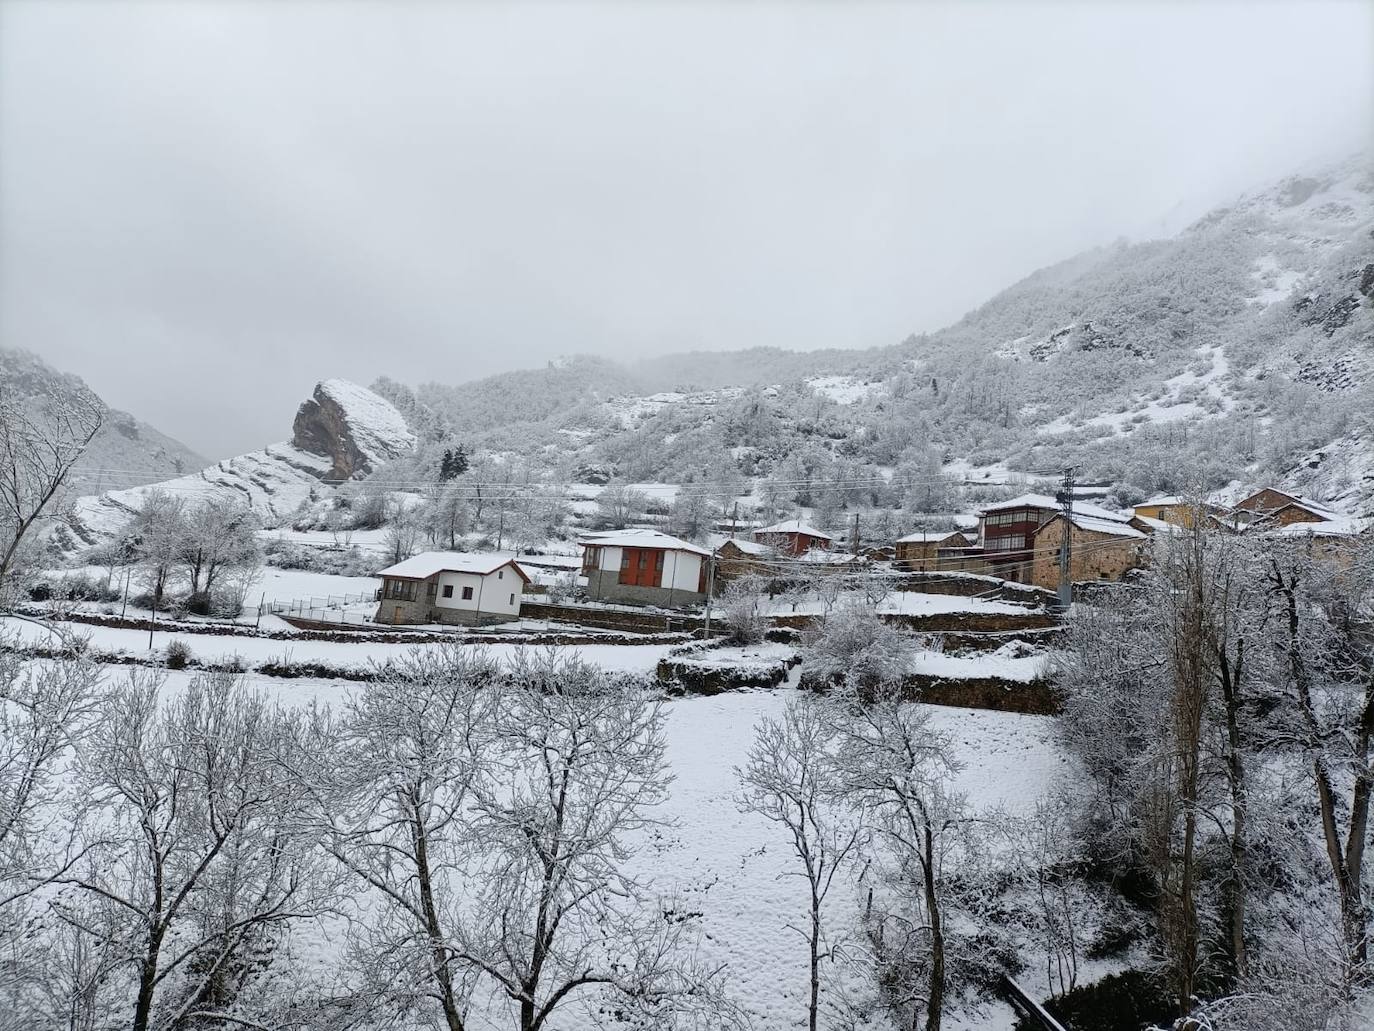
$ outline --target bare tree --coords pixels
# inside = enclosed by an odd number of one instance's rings
[[[60,396],[47,397],[34,402],[15,396],[5,384],[0,384],[0,567],[0,598],[10,598],[14,592],[11,583],[24,547],[39,519],[50,509],[76,464],[102,425],[103,406],[97,397],[85,388]]]
[[[626,872],[633,837],[654,825],[651,810],[667,798],[662,706],[636,681],[618,678],[550,651],[516,660],[503,680],[495,723],[496,759],[476,784],[474,832],[484,846],[480,867],[473,872],[474,916],[466,925],[463,955],[511,1001],[519,1031],[541,1031],[565,1005],[591,992],[609,994],[619,1009],[653,1021],[655,1027],[673,1027],[719,997],[709,972],[698,972],[683,941],[683,923],[669,919],[645,888]],[[718,1010],[711,1015],[721,1027],[727,1022]]]
[[[0,641],[0,956],[0,998],[17,1003],[12,990],[20,985],[44,980],[23,957],[33,957],[25,930],[29,901],[38,889],[67,873],[82,858],[85,848],[64,801],[60,774],[71,751],[89,729],[101,678],[98,665],[80,653],[49,660],[26,662],[10,641]]]
[[[256,535],[260,524],[258,518],[246,505],[224,498],[211,498],[186,510],[181,524],[182,536],[180,558],[185,567],[193,606],[199,611],[208,612],[215,587],[228,571],[260,566],[261,552]]]
[[[860,827],[844,818],[842,801],[834,781],[833,756],[836,733],[833,723],[820,712],[820,702],[803,697],[790,700],[781,719],[764,718],[758,725],[745,768],[738,771],[745,786],[738,804],[743,811],[756,813],[785,828],[809,891],[808,921],[805,928],[795,928],[805,937],[809,952],[808,1028],[817,1030],[821,987],[820,964],[833,954],[827,942],[821,915],[836,874],[860,842]]]
[[[894,987],[888,1004],[907,1027],[940,1031],[948,989],[949,933],[945,919],[945,858],[968,812],[963,797],[951,789],[951,778],[958,768],[950,755],[948,740],[932,730],[920,706],[900,703],[898,692],[889,686],[865,701],[851,695],[837,720],[840,735],[837,762],[843,791],[860,810],[890,862],[888,886],[905,905],[886,907],[871,925],[870,934],[880,964],[894,966],[911,975],[924,969],[924,987],[901,993]],[[879,978],[890,985],[906,981],[901,978]]]
[[[79,764],[85,823],[102,841],[82,865],[57,880],[78,891],[76,903],[58,902],[63,918],[100,948],[113,944],[133,1002],[128,1025],[136,1031],[214,1020],[251,1024],[250,987],[274,939],[284,934],[292,921],[319,913],[328,900],[328,882],[321,869],[322,855],[304,817],[310,789],[295,774],[309,739],[300,718],[271,709],[261,695],[249,694],[239,677],[219,672],[195,677],[177,697],[162,699],[159,675],[140,670],[109,691],[101,706],[100,719],[80,749]],[[92,923],[90,903],[96,905],[105,919]]]
[[[181,562],[184,547],[186,507],[183,499],[175,497],[159,489],[152,489],[144,495],[142,506],[131,522],[129,531],[136,559],[156,605],[161,605],[173,574]]]
[[[427,650],[416,649],[403,659],[380,668],[349,707],[338,730],[338,756],[324,804],[327,849],[352,875],[375,892],[376,903],[367,920],[354,924],[353,948],[371,991],[388,997],[402,1012],[436,1011],[447,1031],[463,1031],[472,970],[459,958],[458,925],[466,882],[464,866],[475,849],[466,815],[473,784],[487,760],[497,665],[482,653],[466,653],[454,646]]]
[[[1274,744],[1287,740],[1299,746],[1307,758],[1320,818],[1322,837],[1341,916],[1345,984],[1352,987],[1369,981],[1369,905],[1365,893],[1365,857],[1369,834],[1371,796],[1374,792],[1374,567],[1374,550],[1366,543],[1351,546],[1347,555],[1317,555],[1303,542],[1276,548],[1270,559],[1269,586],[1280,616],[1281,683],[1291,701],[1296,723],[1288,733],[1274,736]]]

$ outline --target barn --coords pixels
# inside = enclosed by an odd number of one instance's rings
[[[816,549],[829,549],[833,543],[833,538],[822,531],[803,522],[799,519],[792,519],[754,530],[752,536],[755,542],[773,547],[780,553],[793,556],[799,556]]]

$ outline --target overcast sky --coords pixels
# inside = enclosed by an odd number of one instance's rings
[[[321,377],[459,381],[583,351],[621,357],[696,348],[871,346],[944,325],[1033,269],[1116,237],[1157,235],[1245,189],[1368,146],[1374,114],[1374,6],[1370,2],[1009,4],[572,6],[372,3],[0,4],[0,344],[27,348],[86,379],[105,398],[216,458],[286,438],[295,406]]]

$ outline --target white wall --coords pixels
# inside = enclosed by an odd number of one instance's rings
[[[605,546],[600,548],[600,571],[619,571],[623,549],[619,547]]]
[[[661,586],[667,589],[696,592],[700,589],[700,574],[703,560],[701,556],[681,551],[671,551],[666,554]]]
[[[460,609],[485,613],[518,615],[522,599],[523,581],[512,567],[504,567],[484,576],[471,573],[443,572],[438,575],[438,591],[433,603],[439,608]],[[464,586],[472,587],[473,597],[466,601],[462,597]],[[450,599],[443,596],[445,586],[453,586],[453,595]]]

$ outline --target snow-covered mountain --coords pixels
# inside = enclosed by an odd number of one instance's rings
[[[339,378],[321,381],[296,413],[291,440],[216,463],[193,474],[130,489],[77,498],[70,526],[75,535],[88,543],[119,531],[152,491],[162,491],[190,501],[218,495],[242,499],[269,524],[277,523],[311,499],[328,494],[343,483],[362,478],[378,466],[413,450],[417,439],[395,407],[373,391]]]
[[[1273,480],[1351,509],[1369,510],[1374,498],[1374,167],[1366,157],[1281,181],[1212,212],[1172,238],[1103,247],[1033,273],[944,330],[870,350],[797,353],[773,346],[739,352],[672,355],[627,365],[586,357],[456,386],[379,384],[426,440],[453,437],[480,451],[510,451],[547,467],[596,467],[631,480],[691,481],[732,462],[744,475],[765,475],[805,454],[806,475],[830,462],[877,469],[934,453],[943,461],[1047,473],[1075,464],[1081,476],[1123,484],[1123,494]]]
[[[172,477],[205,464],[205,459],[177,440],[129,414],[106,405],[102,427],[75,468],[70,485],[77,491],[101,490],[102,485],[147,483]],[[63,397],[89,389],[79,377],[57,371],[36,356],[25,351],[0,348],[0,380],[6,391],[20,398]]]

